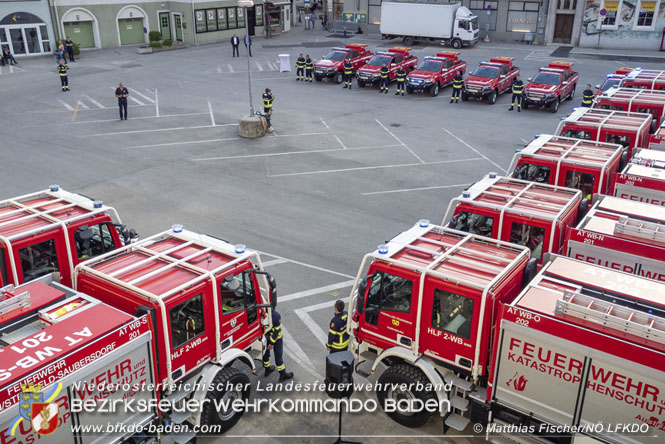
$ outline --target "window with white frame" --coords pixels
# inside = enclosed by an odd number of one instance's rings
[[[659,9],[660,0],[639,0],[638,4],[636,21],[635,26],[636,29],[654,29],[656,13]]]
[[[601,9],[606,11],[606,16],[599,16],[600,24],[601,29],[617,29],[618,27],[619,12],[621,8],[623,0],[601,0]]]

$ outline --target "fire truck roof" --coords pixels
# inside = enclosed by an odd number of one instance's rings
[[[658,168],[654,168],[647,166],[634,164],[630,163],[626,167],[622,172],[623,176],[624,175],[642,176],[654,180],[665,181],[665,170]]]
[[[625,79],[630,80],[642,80],[651,82],[652,81],[665,81],[665,71],[657,70],[647,70],[640,68],[636,68],[631,71],[627,73]]]
[[[210,277],[243,261],[254,259],[256,263],[261,263],[258,254],[241,244],[233,245],[223,240],[185,230],[179,225],[174,225],[172,229],[90,260],[77,266],[77,270],[112,282],[122,288],[126,288],[151,300],[166,298]]]
[[[420,273],[424,271],[433,276],[475,288],[482,289],[491,286],[507,273],[511,271],[529,252],[528,248],[431,224],[427,220],[422,220],[412,228],[398,235],[367,256],[375,259],[395,264]]]
[[[111,207],[106,206],[100,201],[94,201],[87,197],[62,190],[56,185],[52,185],[50,189],[5,200],[0,202],[0,241],[5,243],[48,230],[52,228],[63,227],[74,222],[86,219],[101,213],[108,213],[112,219],[114,223],[121,223],[116,211]]]
[[[34,281],[10,290],[10,295],[5,291],[0,293],[0,311],[6,313],[0,320],[0,331],[2,338],[0,345],[0,355],[3,365],[10,374],[8,379],[3,380],[3,386],[17,382],[36,370],[45,368],[51,363],[81,348],[134,319],[133,317],[84,294],[67,288],[56,283],[47,283],[39,281]],[[11,347],[12,344],[23,344],[27,339],[43,337],[45,333],[53,339],[48,342],[49,351],[39,355],[40,361],[37,367],[12,364],[26,358],[25,349]],[[31,340],[39,343],[40,338]]]
[[[465,203],[505,213],[513,213],[526,214],[542,220],[559,220],[565,212],[583,199],[580,190],[504,177],[497,177],[493,172],[489,175],[473,185],[459,197],[452,199],[444,221],[450,219],[455,204]]]
[[[651,160],[661,161],[665,161],[665,151],[662,151],[650,149],[646,149],[642,148],[643,149],[637,149],[634,154],[633,158],[639,158]]]
[[[594,108],[579,108],[574,111],[559,123],[559,130],[565,123],[574,123],[579,126],[583,126],[597,128],[605,128],[633,131],[640,131],[643,127],[648,129],[652,118],[652,114],[609,110]]]
[[[627,102],[631,105],[633,101],[658,105],[665,105],[665,90],[653,90],[633,88],[628,88],[612,87],[603,92],[602,94],[596,97],[596,102],[601,102],[605,100],[618,101],[623,103]]]
[[[620,157],[623,151],[622,145],[590,141],[574,138],[550,135],[540,135],[514,156],[517,158],[522,158],[526,157],[568,164],[576,164],[600,168],[605,168],[615,159]],[[514,161],[509,170],[513,168]]]
[[[511,305],[539,313],[653,348],[665,351],[665,283],[652,280],[560,256],[555,256],[528,285]]]
[[[600,196],[600,200],[594,203],[593,210],[599,213],[611,213],[618,216],[625,215],[631,217],[638,218],[651,221],[655,221],[665,223],[665,207],[612,196]]]

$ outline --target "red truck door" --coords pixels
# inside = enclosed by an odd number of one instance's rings
[[[396,73],[399,68],[399,64],[400,65],[405,62],[404,61],[404,56],[400,55],[395,55],[392,60],[390,66],[390,70],[389,77],[390,81],[396,77]]]
[[[222,317],[221,322],[221,335],[222,351],[231,346],[244,349],[254,341],[256,336],[254,333],[260,328],[260,322],[257,305],[258,285],[255,274],[249,268],[229,275],[223,279],[219,278],[219,294]]]
[[[452,82],[453,78],[455,75],[455,70],[453,69],[454,61],[449,59],[442,63],[441,76],[440,82],[441,86],[445,85]]]
[[[504,216],[501,239],[509,242],[528,247],[531,251],[531,257],[537,259],[539,264],[542,263],[543,253],[549,252],[550,246],[550,239],[552,228],[551,224],[542,221],[524,218],[521,218],[516,215],[508,214]]]
[[[16,270],[19,282],[14,282],[15,285],[33,280],[45,275],[55,272],[60,272],[62,285],[72,286],[71,273],[66,246],[62,237],[56,235],[60,232],[51,231],[39,236],[27,238],[13,245],[15,250],[12,252],[17,269]],[[8,275],[11,276],[11,269],[10,271],[8,263]]]
[[[511,86],[514,76],[510,74],[511,67],[508,65],[503,65],[500,70],[500,75],[498,85],[499,93],[507,89]]]
[[[599,190],[600,185],[599,180],[600,170],[587,167],[567,165],[562,165],[559,177],[559,181],[558,185],[581,190],[584,197],[590,198],[593,193],[605,192],[605,190]]]
[[[379,265],[373,272],[367,295],[365,309],[363,314],[365,322],[363,328],[366,334],[373,336],[373,343],[382,348],[388,348],[395,345],[399,345],[409,347],[415,338],[416,311],[418,294],[417,292],[419,275],[394,267],[384,267]]]

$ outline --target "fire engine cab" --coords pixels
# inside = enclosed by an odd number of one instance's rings
[[[370,60],[373,55],[366,47],[366,44],[350,44],[343,47],[335,47],[324,57],[314,63],[314,78],[318,81],[329,78],[334,78],[335,83],[340,84],[343,80],[344,64],[346,60],[350,61],[353,67],[354,72]]]
[[[665,116],[665,90],[649,90],[629,88],[612,88],[595,98],[593,108],[652,114],[653,120],[650,129],[651,134],[655,132]]]
[[[661,151],[649,150],[638,150],[635,156],[622,172],[615,175],[613,187],[613,195],[622,198],[661,206],[665,206],[665,167],[665,153]]]
[[[636,275],[665,282],[665,207],[660,207],[610,196],[598,196],[592,208],[576,228],[571,228],[567,231],[565,249],[566,255],[575,259]]]
[[[559,254],[562,250],[566,227],[576,225],[578,220],[586,213],[589,203],[579,190],[546,184],[502,177],[497,177],[495,173],[491,173],[482,180],[473,185],[459,197],[451,200],[442,223],[454,229],[526,246],[531,250],[531,256],[541,262],[543,253],[553,252]]]
[[[156,360],[153,364],[156,381],[160,388],[159,394],[176,406],[190,399],[198,401],[209,399],[203,410],[196,413],[189,412],[172,416],[171,421],[177,424],[187,421],[194,425],[217,425],[226,430],[237,422],[242,413],[230,409],[218,412],[212,401],[216,399],[245,399],[249,394],[249,377],[230,365],[238,360],[255,371],[254,357],[260,357],[264,348],[263,323],[269,321],[268,310],[276,306],[276,285],[274,279],[263,270],[259,255],[240,244],[234,246],[220,239],[184,230],[181,225],[174,225],[171,230],[85,262],[76,268],[75,281],[78,290],[94,295],[102,301],[132,315],[149,315],[155,335]]]
[[[356,72],[358,87],[371,86],[378,83],[380,79],[380,70],[384,63],[389,70],[389,81],[395,80],[397,71],[402,66],[408,75],[418,64],[418,58],[410,54],[411,48],[403,47],[395,47],[385,51],[377,51],[375,55],[364,65]]]
[[[626,74],[628,74],[633,68],[625,67],[620,68],[614,73],[607,74],[606,78],[602,84],[598,84],[594,87],[597,89],[596,95],[599,95],[613,87],[618,87]]]
[[[509,174],[514,178],[523,180],[562,186],[579,189],[586,198],[590,199],[592,194],[598,193],[609,194],[611,190],[611,183],[613,176],[625,166],[627,155],[621,145],[589,141],[565,137],[549,135],[539,135],[523,149],[517,151],[508,169]]]
[[[125,400],[138,403],[158,399],[154,387],[152,333],[148,316],[136,317],[104,303],[83,293],[77,292],[53,281],[53,276],[48,275],[16,288],[12,285],[0,289],[0,442],[10,444],[31,443],[35,442],[51,444],[94,442],[101,444],[111,444],[138,437],[133,430],[157,421],[160,413],[153,407],[140,412],[132,412],[121,408],[110,415],[73,408],[72,403],[104,400],[114,402]],[[99,432],[75,430],[73,425],[100,427]],[[107,428],[110,423],[128,427],[111,433]],[[129,442],[157,442],[143,437],[144,441]]]
[[[651,114],[617,111],[592,108],[578,108],[560,122],[556,131],[557,135],[601,142],[616,143],[628,149],[628,158],[632,158],[632,150],[637,147],[647,147],[652,120]]]
[[[408,74],[406,81],[406,89],[407,93],[418,92],[427,90],[431,96],[437,96],[439,92],[440,88],[452,83],[453,79],[460,70],[463,76],[466,71],[466,62],[459,59],[460,52],[438,52],[434,57],[430,56],[426,56],[421,64]]]
[[[621,87],[632,88],[658,90],[665,90],[665,71],[655,70],[647,70],[640,68],[635,68],[625,76],[620,85]]]
[[[134,230],[128,231],[122,223],[115,209],[105,205],[101,201],[65,191],[56,185],[52,185],[46,190],[9,199],[0,202],[0,286],[9,284],[18,285],[54,272],[59,273],[59,281],[65,285],[71,286],[74,267],[79,263],[93,257],[106,253],[138,238]]]
[[[510,57],[495,57],[486,62],[481,62],[477,68],[465,79],[464,86],[461,96],[463,101],[467,101],[470,97],[479,100],[486,98],[489,104],[495,104],[498,96],[504,92],[511,91],[513,79],[520,73],[520,69],[513,65],[514,58]]]
[[[529,82],[524,89],[522,106],[525,110],[531,105],[543,108],[547,106],[552,113],[558,112],[560,102],[565,99],[572,100],[574,96],[579,77],[578,73],[572,70],[573,62],[567,62],[557,61],[549,63],[547,67],[541,67],[535,77],[529,78]]]

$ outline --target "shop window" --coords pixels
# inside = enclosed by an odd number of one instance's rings
[[[236,8],[234,7],[228,7],[227,10],[228,28],[230,29],[234,29],[238,27],[237,25],[236,14]]]
[[[432,319],[431,326],[438,329],[466,339],[470,338],[472,326],[474,303],[474,299],[436,288],[434,292]]]
[[[245,28],[245,19],[244,12],[245,12],[243,8],[237,8],[236,12],[237,22],[237,27],[240,28]]]
[[[24,282],[30,281],[42,276],[59,271],[58,259],[54,240],[52,239],[46,241],[19,249],[19,257],[22,269]]]
[[[579,172],[570,170],[566,174],[565,182],[564,186],[567,187],[581,190],[585,197],[590,197],[591,194],[592,196],[595,179],[595,175],[588,173]]]
[[[655,17],[655,11],[658,10],[658,5],[659,1],[639,0],[639,7],[637,8],[638,16],[637,14],[636,28],[644,28],[653,29]]]
[[[263,7],[262,5],[258,5],[256,6],[255,7],[255,25],[258,26],[263,26]]]
[[[207,32],[207,27],[206,22],[205,11],[203,10],[196,10],[195,12],[196,30],[197,33]]]
[[[509,5],[507,23],[507,31],[512,32],[536,32],[538,19],[539,3],[535,2],[517,1],[510,1]]]
[[[527,163],[523,163],[516,168],[513,174],[513,178],[534,182],[543,183],[549,183],[549,179],[551,174],[551,169],[550,167],[531,164]]]
[[[169,313],[171,329],[171,348],[175,350],[201,335],[204,331],[204,319],[203,300],[202,293],[185,301],[170,309]]]
[[[510,242],[516,244],[528,247],[531,251],[531,257],[541,260],[542,256],[542,252],[544,243],[545,229],[540,227],[533,226],[525,223],[513,222],[511,226]]]
[[[599,16],[601,30],[602,28],[609,29],[617,29],[618,25],[617,18],[619,16],[618,12],[620,11],[622,4],[622,0],[601,0],[601,9],[605,9],[606,13],[605,17]]]
[[[206,10],[206,15],[207,31],[216,31],[217,29],[216,11],[213,9],[208,9],[210,10]]]
[[[493,228],[493,217],[470,212],[462,211],[453,218],[449,227],[458,230],[473,234],[491,237]]]
[[[218,29],[220,30],[224,30],[228,28],[228,26],[226,16],[226,9],[224,8],[219,8],[221,9],[217,9],[217,15]]]
[[[42,43],[43,52],[50,52],[51,50],[48,34],[47,28],[45,25],[41,25],[43,26],[40,26],[40,30]]]

